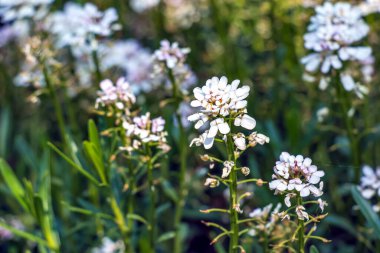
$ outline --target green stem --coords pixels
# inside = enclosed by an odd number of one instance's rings
[[[129,192],[130,192],[128,200],[128,214],[130,215],[134,214],[135,208],[134,203],[135,205],[134,198],[134,191],[136,186],[134,185],[136,184],[135,181],[134,167],[131,163],[129,166],[129,180],[130,178],[129,185]],[[130,230],[129,238],[130,236],[130,239],[133,235],[134,227],[134,220],[130,219],[128,221],[128,226]],[[133,247],[132,243],[130,243],[128,252],[132,253],[135,252]]]
[[[239,241],[239,227],[238,210],[237,212],[238,205],[237,198],[238,200],[237,193],[237,180],[236,165],[236,161],[234,153],[234,149],[232,137],[230,134],[227,138],[227,150],[228,160],[234,162],[234,165],[230,173],[229,178],[230,182],[228,183],[229,187],[230,195],[230,204],[229,208],[230,214],[230,227],[231,235],[230,233],[229,253],[237,253],[238,249]],[[232,121],[229,122],[230,129],[232,129]]]
[[[103,79],[102,76],[100,65],[99,58],[96,50],[93,50],[92,53],[92,57],[95,68],[95,76],[97,84],[99,84],[102,80]]]
[[[299,225],[298,234],[298,252],[300,253],[304,253],[305,251],[305,242],[304,235],[305,231],[304,220],[302,220],[298,219],[298,227]],[[303,205],[302,200],[302,198],[299,194],[297,197],[297,202],[298,206],[302,206]]]
[[[175,100],[175,107],[176,117],[177,123],[179,127],[179,146],[180,166],[180,170],[178,176],[179,185],[178,188],[178,198],[175,204],[176,204],[174,222],[175,235],[174,242],[174,253],[182,253],[182,246],[180,230],[181,226],[181,222],[183,213],[183,209],[186,202],[187,190],[186,174],[187,164],[187,160],[188,148],[185,128],[182,123],[181,116],[179,112],[179,101],[181,101],[181,96],[180,91],[172,71],[171,69],[167,69],[168,73],[169,79],[172,85],[172,95]]]
[[[156,231],[155,212],[156,212],[155,207],[155,200],[156,202],[155,195],[155,190],[153,172],[153,165],[151,157],[151,155],[148,156],[151,158],[149,158],[147,166],[148,166],[147,170],[148,178],[149,192],[150,204],[149,209],[148,220],[149,222],[151,227],[149,231],[149,240],[150,252],[155,252],[155,235]]]
[[[48,70],[44,63],[42,63],[42,68],[43,74],[49,93],[50,96],[52,100],[55,113],[59,128],[61,139],[64,145],[66,151],[69,151],[69,148],[66,136],[65,125],[63,114],[62,107],[58,99],[55,89],[52,84]]]
[[[340,77],[339,72],[336,75],[334,83],[341,110],[342,118],[344,120],[346,129],[350,144],[350,148],[352,157],[352,161],[354,169],[354,179],[357,184],[360,178],[360,163],[359,142],[354,127],[353,123],[353,119],[347,114],[351,106],[349,98],[347,96],[347,92],[343,88],[340,82]]]

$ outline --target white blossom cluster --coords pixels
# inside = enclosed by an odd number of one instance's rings
[[[190,86],[192,86],[197,80],[194,74],[188,65],[185,63],[187,56],[190,52],[190,48],[181,48],[177,42],[170,43],[168,40],[162,40],[160,43],[160,48],[155,51],[153,55],[153,78],[159,80],[163,80],[160,82],[165,82],[167,86],[170,86],[170,75],[172,75],[175,81],[184,94],[186,93]]]
[[[164,151],[168,151],[169,146],[167,144],[167,138],[166,140],[167,133],[164,129],[165,125],[165,120],[161,117],[151,119],[150,113],[146,113],[145,115],[133,117],[131,120],[125,120],[123,123],[123,127],[126,131],[126,135],[130,137],[136,137],[138,138],[133,140],[132,149],[140,149],[143,142],[144,143],[149,143],[157,146]]]
[[[317,169],[318,166],[312,165],[312,160],[307,157],[305,158],[301,155],[295,156],[283,151],[280,156],[280,160],[275,163],[274,170],[272,177],[273,180],[269,183],[269,187],[271,190],[275,190],[275,194],[285,195],[285,205],[288,207],[292,206],[291,199],[299,196],[302,198],[310,196],[319,197],[323,195],[323,183],[320,178],[326,174],[322,171]],[[305,209],[301,204],[295,209],[299,219],[308,219]],[[321,200],[318,201],[322,210],[325,203]],[[319,187],[315,186],[319,183]]]
[[[361,178],[359,189],[361,192],[363,197],[369,200],[373,198],[376,199],[377,203],[373,206],[373,210],[376,212],[380,212],[380,167],[375,168],[377,169],[372,169],[371,167],[366,165],[367,166],[363,166],[362,170],[363,174]]]
[[[103,12],[98,9],[96,5],[89,3],[84,4],[83,6],[75,3],[70,2],[65,4],[64,10],[53,13],[48,19],[46,23],[46,27],[49,31],[57,36],[57,46],[60,47],[70,46],[82,48],[84,50],[93,49],[96,45],[95,37],[108,37],[116,30],[120,29],[120,25],[116,23],[118,19],[117,13],[114,8],[109,8]]]
[[[154,57],[155,61],[159,62],[164,64],[164,66],[170,69],[173,69],[179,65],[181,65],[185,62],[186,56],[186,55],[191,52],[189,48],[180,48],[178,42],[171,43],[167,40],[162,40],[160,43],[160,48],[155,51],[154,53]]]
[[[324,4],[315,8],[316,14],[312,17],[307,32],[304,37],[304,47],[314,52],[304,57],[301,61],[305,66],[306,71],[314,73],[320,71],[323,76],[320,80],[320,88],[325,90],[329,82],[327,76],[330,71],[339,69],[341,73],[340,80],[346,91],[354,91],[360,98],[368,92],[366,88],[354,80],[353,76],[356,75],[356,67],[348,68],[344,67],[344,62],[351,62],[359,65],[361,69],[361,74],[364,81],[370,80],[373,72],[373,64],[372,48],[355,44],[361,41],[368,35],[369,27],[362,18],[362,13],[359,8],[348,3],[339,2],[334,4],[330,2],[325,2]]]
[[[0,16],[3,23],[8,24],[0,28],[0,47],[4,45],[14,38],[18,38],[21,45],[25,41],[30,34],[31,25],[31,21],[40,21],[48,15],[49,6],[54,0],[0,0]]]
[[[111,80],[107,79],[100,83],[100,89],[98,92],[98,97],[96,100],[96,109],[99,105],[106,106],[114,106],[119,109],[127,109],[134,103],[136,99],[134,95],[128,82],[122,77],[117,80],[116,84],[113,84]]]
[[[256,124],[255,119],[248,115],[246,107],[247,103],[246,98],[248,97],[250,88],[246,86],[239,88],[240,80],[235,80],[229,85],[226,77],[214,77],[206,81],[206,85],[201,88],[197,87],[193,90],[195,98],[191,103],[191,107],[199,108],[199,111],[189,116],[188,120],[192,122],[196,122],[195,128],[198,129],[204,126],[208,122],[209,127],[205,132],[198,137],[193,139],[190,146],[194,144],[198,146],[204,145],[205,149],[209,149],[213,146],[214,140],[218,133],[224,136],[230,133],[231,129],[230,128],[229,122],[233,122],[234,126],[240,126],[246,129],[251,130],[255,128]],[[235,144],[237,143],[238,147],[243,148],[244,144],[243,145],[244,140],[235,140]],[[264,142],[270,141],[265,137],[260,135],[258,138],[265,138]],[[259,143],[263,141],[257,139]],[[252,139],[256,139],[257,136]]]
[[[92,249],[91,253],[121,253],[125,252],[125,247],[124,243],[120,240],[119,240],[115,242],[110,239],[111,238],[105,237],[102,239],[102,243],[99,247]]]

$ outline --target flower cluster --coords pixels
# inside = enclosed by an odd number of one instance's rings
[[[114,8],[110,8],[103,12],[99,10],[95,5],[88,3],[82,6],[78,4],[69,2],[65,6],[63,11],[53,13],[49,18],[46,25],[49,31],[57,36],[57,47],[74,46],[79,47],[86,51],[90,45],[91,49],[96,46],[95,41],[95,36],[103,37],[107,37],[111,35],[113,31],[120,29],[120,25],[116,23],[118,19],[117,13]]]
[[[196,78],[189,66],[185,63],[187,56],[190,52],[190,48],[180,48],[178,42],[171,43],[167,40],[162,40],[160,44],[160,48],[155,51],[153,55],[153,75],[154,79],[161,80],[169,84],[174,81],[169,79],[173,78],[176,83],[176,85],[180,85],[181,91],[185,94],[188,88],[196,82]]]
[[[189,116],[188,120],[196,123],[194,128],[198,129],[208,123],[210,127],[199,137],[194,139],[191,144],[202,145],[207,149],[211,148],[218,133],[225,135],[230,133],[229,121],[233,120],[235,126],[240,126],[249,130],[255,129],[256,123],[255,119],[249,116],[246,109],[247,103],[246,98],[248,97],[250,88],[246,86],[239,88],[240,80],[235,80],[229,85],[226,77],[214,77],[208,80],[202,88],[197,87],[193,90],[195,98],[191,103],[191,107],[200,108],[199,112]],[[238,146],[242,147],[242,144]],[[238,141],[239,143],[243,141]]]
[[[366,88],[354,81],[353,76],[357,75],[355,66],[349,69],[343,69],[344,65],[343,62],[351,62],[360,66],[364,80],[370,79],[372,74],[372,51],[370,47],[354,45],[366,37],[369,31],[369,28],[362,18],[362,14],[359,8],[346,3],[334,3],[327,2],[320,6],[315,7],[316,15],[311,18],[311,22],[308,27],[308,33],[305,34],[304,39],[305,48],[314,52],[302,58],[301,62],[305,65],[305,69],[309,72],[316,72],[319,68],[323,76],[334,69],[341,70],[341,83],[347,91],[354,91],[360,98],[367,92]],[[322,77],[320,81],[320,88],[325,89],[328,84],[326,77]]]
[[[377,167],[376,170],[375,170],[368,166],[363,166],[362,170],[363,174],[361,178],[361,180],[359,188],[364,198],[369,199],[376,198],[377,202],[374,206],[373,204],[373,210],[376,212],[380,212],[380,167]]]
[[[160,42],[160,48],[154,52],[154,57],[155,61],[162,63],[163,63],[164,67],[166,67],[170,69],[173,69],[178,66],[184,64],[186,57],[187,54],[191,52],[189,48],[180,48],[178,43],[177,42],[171,43],[167,40],[164,40]]]
[[[115,107],[121,110],[124,109],[128,109],[134,103],[136,99],[134,95],[131,90],[130,86],[128,82],[126,82],[125,78],[119,78],[116,83],[116,85],[113,84],[111,80],[107,79],[101,82],[100,85],[101,90],[98,91],[98,97],[96,101],[96,109],[99,105],[106,106],[117,106]]]
[[[146,113],[145,115],[133,117],[130,121],[127,120],[123,122],[123,127],[126,131],[126,135],[130,137],[137,137],[133,141],[133,146],[132,144],[133,149],[139,149],[143,143],[148,143],[152,145],[157,145],[160,149],[164,151],[168,151],[169,147],[166,139],[167,133],[164,129],[165,125],[165,120],[161,117],[156,118],[152,119],[150,117],[150,113]]]
[[[312,160],[309,158],[305,158],[301,155],[294,156],[284,151],[280,156],[280,160],[275,163],[274,170],[272,177],[273,180],[269,183],[270,190],[275,190],[275,194],[285,195],[285,205],[288,207],[292,206],[291,199],[294,198],[301,198],[310,196],[319,197],[323,195],[323,183],[320,178],[326,174],[322,171],[317,169],[318,166],[312,165]],[[307,213],[305,212],[305,208],[297,202],[296,212],[299,219],[308,219]],[[325,203],[318,200],[321,204],[320,205],[322,210]],[[315,186],[319,183],[319,187]]]
[[[2,23],[8,24],[0,28],[0,47],[4,45],[13,38],[17,37],[21,45],[22,45],[26,38],[27,39],[30,34],[31,26],[31,21],[39,21],[43,19],[48,13],[48,9],[49,5],[54,1],[52,0],[0,0],[0,15]]]

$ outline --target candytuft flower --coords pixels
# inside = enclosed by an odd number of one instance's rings
[[[194,128],[198,129],[208,123],[209,127],[198,141],[203,141],[204,146],[207,150],[212,147],[214,140],[218,133],[225,135],[230,133],[230,127],[228,123],[229,118],[233,120],[235,126],[240,126],[249,130],[252,130],[256,125],[255,119],[248,115],[246,110],[247,102],[245,99],[248,97],[250,88],[245,86],[238,88],[240,81],[235,79],[230,85],[226,77],[214,77],[211,79],[207,80],[206,84],[201,88],[198,87],[193,90],[195,98],[191,103],[191,107],[199,108],[199,112],[189,116],[188,120],[196,123]],[[239,148],[244,148],[242,142]]]
[[[300,155],[294,156],[284,151],[280,156],[280,160],[276,162],[276,166],[274,168],[274,173],[272,176],[273,180],[269,184],[270,190],[275,190],[275,194],[283,194],[294,193],[298,194],[302,197],[306,197],[310,195],[317,197],[321,196],[323,193],[323,182],[321,182],[321,177],[323,177],[325,173],[317,169],[317,166],[311,164],[313,161],[309,158],[305,158]],[[289,198],[296,195],[287,195],[288,199],[286,202],[287,206],[289,203]],[[319,183],[319,189],[315,185]]]
[[[305,48],[313,52],[302,58],[301,63],[305,65],[306,71],[314,73],[320,71],[322,75],[321,79],[320,88],[325,89],[328,84],[324,76],[328,74],[332,69],[339,70],[344,69],[345,73],[340,76],[341,82],[346,91],[355,91],[359,98],[367,93],[365,89],[356,82],[352,81],[354,75],[357,75],[356,66],[345,66],[344,62],[349,62],[361,66],[357,69],[361,70],[364,81],[370,80],[373,72],[369,66],[372,58],[372,51],[371,47],[355,45],[368,35],[369,27],[364,21],[362,17],[362,13],[359,8],[348,3],[339,2],[334,4],[330,2],[325,2],[324,4],[315,8],[316,13],[311,19],[308,30],[304,37],[304,44]]]
[[[128,108],[135,103],[136,99],[134,95],[131,90],[129,83],[124,80],[126,79],[122,77],[117,80],[115,86],[111,80],[107,79],[101,82],[100,85],[101,90],[98,91],[98,97],[96,101],[96,109],[101,105],[105,106],[112,105],[116,106],[119,109],[124,109]]]

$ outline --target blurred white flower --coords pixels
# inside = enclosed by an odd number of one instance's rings
[[[306,197],[312,195],[315,197],[320,197],[323,193],[323,182],[321,182],[321,178],[326,174],[323,171],[317,170],[317,166],[313,165],[311,159],[300,155],[294,156],[284,151],[280,156],[280,161],[276,161],[276,165],[274,168],[274,173],[272,176],[272,180],[269,184],[270,190],[275,190],[275,194],[287,194],[285,201],[286,204],[289,205],[290,198],[295,197],[299,194],[302,197]],[[315,185],[319,183],[319,189]],[[290,193],[297,193],[295,194],[288,194]]]
[[[93,253],[122,253],[125,251],[125,247],[123,242],[120,240],[119,240],[115,242],[110,239],[111,238],[105,237],[102,239],[102,243],[101,246],[93,249],[92,252]]]
[[[361,169],[363,174],[361,178],[359,189],[361,192],[363,197],[369,200],[374,199],[377,204],[373,205],[373,207],[374,211],[379,212],[380,212],[380,166],[373,170],[370,166],[366,165]]]
[[[348,3],[339,2],[334,4],[330,2],[325,2],[324,4],[315,8],[316,14],[310,19],[311,21],[308,27],[308,31],[304,37],[304,44],[305,48],[313,51],[309,54],[301,59],[301,63],[305,65],[306,71],[314,73],[320,71],[322,74],[319,87],[323,90],[328,86],[327,80],[323,75],[327,75],[332,69],[339,70],[344,67],[344,62],[354,62],[357,64],[367,66],[362,68],[362,74],[365,81],[369,81],[372,75],[371,68],[368,66],[373,64],[372,50],[370,47],[354,45],[368,35],[369,27],[364,21],[361,12],[359,8]],[[350,69],[349,66],[345,66],[345,74],[341,78],[342,84],[347,91],[354,91],[360,99],[365,93],[359,83],[353,81],[351,73],[357,69]]]
[[[363,15],[365,16],[373,13],[380,12],[380,1],[378,0],[365,0],[360,3],[358,7],[359,7]]]
[[[318,122],[323,122],[326,117],[328,116],[329,112],[329,108],[327,107],[323,107],[319,109],[318,108],[317,115]]]
[[[130,5],[132,9],[136,12],[140,13],[155,7],[160,3],[160,0],[130,0]]]
[[[56,35],[57,48],[68,46],[90,48],[91,51],[96,47],[95,36],[103,37],[109,37],[116,30],[120,29],[120,25],[116,23],[118,19],[117,13],[114,8],[110,8],[102,12],[93,3],[87,3],[83,5],[71,2],[67,2],[64,7],[64,10],[56,12],[50,15],[46,23],[46,29]]]
[[[25,228],[24,224],[21,221],[21,220],[16,217],[6,217],[4,222],[8,224],[14,228],[20,230],[24,230]],[[14,234],[10,231],[0,226],[0,241],[5,241],[10,240],[14,238]],[[4,221],[3,220],[1,217],[0,220]]]
[[[115,85],[113,84],[111,80],[107,79],[101,82],[100,85],[101,90],[98,91],[98,97],[96,100],[96,109],[100,105],[105,106],[112,105],[116,106],[119,110],[127,109],[134,103],[136,99],[134,95],[131,90],[129,83],[123,77],[118,79]]]
[[[232,169],[234,168],[235,164],[233,161],[225,161],[223,164],[222,176],[220,177],[225,178],[227,178],[229,175]]]
[[[178,43],[177,42],[171,43],[167,40],[162,40],[160,43],[160,48],[154,52],[154,58],[156,61],[164,63],[166,67],[170,69],[174,69],[177,66],[184,63],[186,56],[190,51],[190,49],[188,48],[180,48]]]
[[[205,186],[209,186],[210,188],[214,188],[218,186],[219,186],[219,181],[217,179],[213,178],[207,178],[204,184]]]

